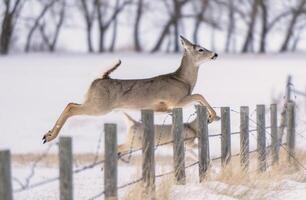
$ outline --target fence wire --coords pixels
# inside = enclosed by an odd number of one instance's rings
[[[35,159],[30,168],[30,173],[26,177],[24,183],[19,179],[17,177],[13,177],[13,180],[20,186],[20,190],[24,190],[28,188],[29,188],[31,181],[35,175],[35,172],[38,165],[49,153],[52,147],[56,145],[58,145],[58,143],[51,143],[41,155]]]
[[[119,160],[120,158],[123,162],[128,163],[130,163],[132,156],[132,151],[134,143],[136,132],[136,128],[134,128],[133,131],[132,138],[129,150],[127,156],[128,154],[128,158],[127,160],[122,157],[120,157],[121,152],[118,153],[119,157]]]
[[[21,187],[13,192],[20,192],[42,186],[59,180],[58,176],[39,182],[31,184],[31,180],[35,175],[35,171],[38,164],[49,152],[54,143],[49,145],[45,152],[34,161],[31,168],[30,173],[25,179],[24,183],[15,177],[12,179]],[[98,143],[97,145],[94,159],[92,163],[79,168],[72,171],[75,175],[82,172],[93,168],[104,163],[104,160],[98,160],[99,154],[101,147],[101,142],[103,133],[101,132],[99,136]],[[124,152],[118,156],[118,160],[123,160],[122,158],[127,155],[129,156],[128,160],[130,160],[131,155],[142,150],[142,148],[134,148],[132,143],[128,152]],[[291,155],[287,148],[284,145],[286,144],[279,144],[288,154],[302,169],[306,170],[305,166],[293,155]],[[142,180],[142,177],[131,182],[118,186],[118,189],[122,189],[139,182]],[[173,143],[173,140],[167,142],[161,143],[159,138],[155,147],[155,151],[159,147]],[[156,175],[156,179],[174,173],[174,170]],[[96,199],[102,196],[106,192],[102,191],[102,192],[89,199]],[[189,168],[198,164],[200,162],[197,161],[186,166],[185,165],[185,169]],[[209,137],[215,137],[220,136],[223,134],[210,134]],[[185,138],[184,141],[191,140],[197,138],[197,136],[193,137]],[[249,121],[258,126],[257,122],[249,117]],[[166,114],[168,115],[164,118],[162,126],[164,126],[167,118],[171,114]],[[249,130],[249,131],[254,137],[253,133],[257,131],[257,128]],[[221,159],[221,157],[211,158],[212,162],[213,161]],[[239,114],[241,113],[233,109],[229,109],[234,113]],[[188,117],[188,121],[191,120],[189,119],[197,113],[195,112]],[[240,134],[240,131],[230,133],[233,135]],[[236,154],[232,155],[232,157],[240,156],[240,152]],[[256,109],[251,112],[251,116],[256,113]],[[248,152],[251,153],[257,151],[257,149]],[[270,128],[269,126],[264,128],[265,130]],[[265,132],[270,135],[272,134],[268,131]],[[302,136],[301,132],[296,134]],[[303,136],[304,140],[306,138]],[[160,138],[161,136],[157,137]]]
[[[171,114],[173,113],[167,113],[167,115],[165,116],[161,126],[162,126],[161,129],[162,130],[158,133],[159,135],[158,134],[157,144],[155,148],[156,151],[159,146],[160,142],[160,141],[162,137],[162,135],[164,131],[166,124],[165,124],[168,117],[173,115]]]
[[[36,183],[30,184],[30,181],[26,181],[27,185],[23,184],[20,180],[14,177],[13,180],[22,187],[14,191],[16,193],[31,189],[51,183],[59,180],[59,176],[58,176],[42,181]],[[101,146],[97,144],[96,153],[94,159],[94,160],[91,164],[85,165],[81,167],[74,170],[73,171],[74,175],[90,169],[95,168],[95,167],[104,163],[104,159],[100,160],[98,160],[98,156]],[[36,169],[38,163],[49,153],[50,149],[54,144],[50,144],[50,148],[49,146],[46,151],[35,161],[31,170],[30,178],[26,179],[27,180],[31,180],[31,179],[35,174],[35,167]],[[118,160],[126,161],[123,157],[124,157],[128,155],[129,157],[127,162],[129,162],[131,155],[142,150],[142,148],[135,148],[131,147],[128,152],[124,152],[119,155],[118,156]],[[164,146],[173,143],[173,140],[168,141],[163,143],[159,142],[158,147]],[[194,140],[198,136],[193,136],[195,137],[189,137],[184,139],[184,141]],[[101,132],[97,143],[101,143],[103,133]],[[194,113],[190,114],[188,118],[188,122],[196,113],[195,111]],[[221,134],[212,134],[208,136],[211,137],[221,136]],[[236,135],[234,134],[238,134],[241,132],[232,132],[231,134]],[[255,128],[254,130],[250,130],[250,132],[255,132],[256,130]],[[157,149],[156,146],[158,145],[155,145],[155,149]],[[266,127],[266,129],[268,128],[270,127]]]
[[[139,178],[133,181],[129,182],[117,187],[118,190],[131,186],[142,181],[142,178]],[[171,171],[166,172],[156,175],[155,178],[160,178],[168,175],[176,173],[175,172],[175,170],[171,170]],[[105,191],[103,191],[98,194],[88,199],[90,200],[94,200],[104,195],[105,193]],[[187,169],[199,164],[199,161],[196,161],[186,166],[185,167],[184,169]],[[221,160],[221,157],[215,157],[210,160],[213,161]],[[231,155],[231,157],[237,157],[241,154],[240,153],[236,153],[236,154]],[[249,151],[249,154],[253,153],[257,151],[257,149],[256,149]],[[272,147],[270,146],[272,145],[268,146],[267,145],[267,149]]]

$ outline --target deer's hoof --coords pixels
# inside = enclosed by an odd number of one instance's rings
[[[47,143],[46,142],[46,136],[44,135],[42,139],[43,140],[43,144]]]
[[[208,123],[212,123],[213,121],[217,121],[221,119],[219,116],[215,115],[209,115],[208,119]]]
[[[221,118],[222,117],[216,116],[214,120],[217,121],[219,121]]]
[[[45,143],[50,141],[50,137],[53,135],[51,135],[51,131],[48,131],[48,133],[44,135],[42,139],[43,143],[44,145]]]

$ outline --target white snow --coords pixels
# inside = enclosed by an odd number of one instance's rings
[[[33,153],[40,154],[48,147],[41,142],[42,136],[51,128],[65,106],[70,102],[81,103],[92,80],[101,75],[118,58],[122,59],[122,64],[111,76],[115,78],[145,78],[174,71],[180,64],[181,55],[177,54],[164,55],[160,54],[105,54],[101,55],[75,54],[30,54],[28,55],[12,55],[0,58],[0,89],[1,95],[0,102],[0,149],[8,148],[13,153]],[[234,111],[239,111],[239,106],[244,105],[250,106],[251,118],[256,119],[254,111],[256,104],[266,104],[267,113],[273,98],[284,95],[285,81],[288,74],[292,75],[295,89],[305,91],[306,81],[306,56],[301,54],[271,55],[222,55],[215,61],[209,61],[201,66],[197,83],[194,92],[204,95],[213,107],[230,106]],[[118,123],[119,142],[122,142],[126,129],[121,111],[115,111],[104,116],[98,117],[81,116],[69,119],[60,134],[73,137],[73,153],[95,153],[99,136],[102,132],[104,122]],[[75,176],[75,199],[85,199],[100,192],[103,187],[103,174],[98,167]],[[234,199],[236,198],[218,194],[211,189],[192,183],[191,185],[174,187],[172,191],[172,199]],[[305,183],[299,183],[285,180],[275,187],[282,191],[270,192],[268,200],[278,196],[287,199],[300,199],[306,195]],[[56,182],[39,188],[15,194],[15,199],[56,199],[58,195],[58,183]],[[305,149],[305,113],[305,97],[293,96],[298,104],[298,123],[297,132],[303,136],[297,135],[297,144],[299,148]],[[56,176],[58,168],[53,167],[49,168],[39,167],[33,180],[37,181]],[[123,166],[119,176],[119,183],[123,183],[133,180],[133,174],[137,171],[135,167]],[[13,175],[22,179],[30,172],[28,166],[14,166]],[[220,142],[218,137],[210,140],[212,158],[220,155]],[[232,125],[232,131],[237,131],[239,127],[239,114],[231,111]],[[239,150],[239,135],[232,137],[232,146],[233,154]],[[211,134],[220,133],[220,121],[209,126]],[[185,122],[194,111],[194,107],[184,108],[184,116]],[[156,115],[156,123],[162,123],[166,115]],[[251,133],[251,149],[256,147],[255,135]],[[139,119],[140,113],[136,111],[128,111],[134,118]],[[172,153],[171,148],[161,149],[160,154]],[[53,146],[51,153],[57,153],[57,146]],[[246,186],[241,186],[237,191],[244,190]],[[267,114],[267,126],[269,124],[269,114]],[[103,134],[102,141],[101,151],[103,151]],[[251,128],[255,128],[254,124],[250,123]],[[168,116],[167,123],[172,121]],[[90,191],[86,190],[90,184]],[[219,108],[216,109],[219,114]]]

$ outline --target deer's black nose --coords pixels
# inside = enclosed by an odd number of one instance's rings
[[[218,56],[217,52],[216,54],[215,52],[214,55],[213,54],[212,59],[216,59]]]

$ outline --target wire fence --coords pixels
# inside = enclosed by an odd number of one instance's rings
[[[136,184],[142,181],[144,179],[141,177],[139,178],[134,180],[130,182],[129,182],[117,187],[118,190],[124,189],[125,188]],[[175,173],[175,170],[172,170],[167,172],[161,173],[155,176],[155,178],[161,178]],[[103,191],[96,195],[88,199],[90,200],[94,200],[99,198],[105,194],[105,190],[103,190]],[[189,164],[186,166],[185,165],[185,169],[188,169],[199,164],[199,161],[196,161]],[[220,155],[219,157],[212,158],[211,161],[216,161],[221,160],[221,159]],[[230,157],[236,157],[240,156],[240,153],[235,153],[237,154],[234,154]],[[256,149],[249,151],[250,155],[252,153],[254,153],[258,150]],[[257,171],[258,170],[253,170],[248,173],[253,173]],[[268,148],[267,149],[271,148],[271,145],[270,145],[266,147]],[[271,162],[267,167],[272,166]],[[286,144],[285,142],[284,145]]]
[[[31,180],[35,175],[35,173],[38,163],[42,161],[50,151],[51,148],[58,144],[50,144],[43,154],[40,155],[33,163],[30,169],[30,174],[26,177],[24,183],[15,177],[13,179],[21,187],[15,190],[16,193],[31,189],[45,185],[59,180],[59,176],[54,177],[38,182],[31,184]],[[96,167],[104,163],[104,159],[98,161],[99,153],[101,148],[101,144],[103,132],[101,132],[98,139],[97,145],[93,162],[89,164],[85,165],[74,170],[73,171],[74,175]],[[128,156],[128,163],[130,160],[132,155],[142,150],[142,148],[133,148],[133,144],[131,144],[131,148],[126,152],[121,153],[118,157],[118,160],[124,161],[123,157]],[[160,139],[155,146],[155,151],[159,147],[171,144],[174,142],[172,140],[165,142],[160,142]],[[143,179],[141,178],[138,179],[120,186],[118,186],[118,190],[139,182]],[[174,173],[174,170],[161,174],[156,175],[156,178],[158,178]],[[220,137],[223,135],[220,133],[218,134],[210,134],[209,137],[211,138],[216,137]],[[198,164],[198,161],[190,164],[186,166],[186,169]],[[194,140],[197,136],[193,137],[189,137],[184,139],[186,141],[190,140]],[[91,199],[97,198],[104,194],[104,191],[92,198]],[[240,130],[235,132],[231,132],[231,135],[235,135],[240,134]],[[250,129],[249,132],[254,134],[258,129]],[[195,111],[194,113],[190,114],[187,121],[188,122],[192,116],[196,115]],[[249,117],[250,122],[251,122],[257,126],[257,122],[250,118]],[[238,111],[231,109],[231,113],[240,114]],[[166,117],[171,116],[168,114],[163,121],[162,126],[165,126]],[[222,159],[220,157],[210,159],[213,161]],[[299,165],[305,169],[305,168],[296,158],[296,162],[300,164]],[[232,157],[238,156],[241,154],[239,153],[232,155]],[[283,145],[280,146],[285,149],[283,150],[287,151],[286,147]],[[255,149],[248,153],[252,153],[257,150]],[[264,128],[266,130],[270,128],[270,126]],[[271,134],[267,131],[266,131],[269,135]],[[254,111],[250,112],[253,113]],[[256,108],[255,111],[256,113]],[[292,156],[294,159],[293,155]]]

